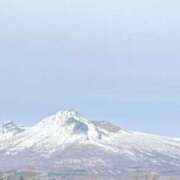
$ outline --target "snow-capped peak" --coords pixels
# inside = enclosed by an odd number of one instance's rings
[[[41,152],[45,151],[46,152],[51,153],[68,146],[71,144],[89,144],[103,148],[114,150],[115,152],[114,148],[107,144],[105,141],[110,140],[114,133],[118,133],[117,129],[113,128],[109,124],[101,123],[97,123],[88,120],[82,117],[77,111],[71,110],[63,111],[55,114],[44,119],[34,126],[30,128],[23,133],[20,134],[20,136],[16,137],[17,141],[13,140],[16,146],[12,149],[21,150],[31,148],[37,150]],[[9,145],[7,143],[7,148]],[[13,147],[13,145],[10,146]]]
[[[72,136],[73,135],[82,135],[86,136],[86,138],[90,140],[99,139],[103,139],[101,138],[105,136],[107,137],[114,133],[118,133],[121,129],[118,127],[111,124],[112,123],[104,122],[90,121],[85,118],[81,116],[79,112],[74,110],[65,110],[67,111],[63,111],[56,113],[56,114],[42,120],[39,124],[44,126],[45,127],[52,127],[65,130]]]
[[[55,114],[48,117],[42,120],[40,123],[48,124],[52,123],[53,124],[55,123],[61,125],[66,125],[64,124],[68,123],[68,121],[73,119],[77,121],[84,121],[84,120],[80,115],[78,111],[72,110],[68,110],[64,111],[60,111]]]
[[[72,136],[76,136],[78,135],[85,136],[88,138],[92,137],[97,136],[98,133],[96,131],[95,124],[94,124],[81,116],[80,113],[74,110],[65,110],[67,111],[63,111],[56,113],[56,114],[44,119],[40,122],[38,126],[42,126],[50,128],[51,127],[52,127],[59,130],[59,132],[61,128],[61,132],[66,130],[66,134],[70,134]]]
[[[77,119],[77,117],[78,119],[80,114],[77,110],[71,109],[69,110],[61,111],[57,113],[57,116],[68,118],[72,118],[72,117]]]

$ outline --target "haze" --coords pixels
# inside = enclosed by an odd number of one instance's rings
[[[101,0],[97,1],[93,0],[86,1],[80,0],[63,0],[59,1],[35,0],[28,1],[22,0],[0,0],[0,116],[1,122],[8,120],[18,121],[27,124],[33,124],[45,116],[60,110],[71,108],[77,109],[88,118],[99,120],[109,120],[122,127],[128,129],[173,136],[180,136],[179,128],[180,114],[180,53],[179,49],[180,35],[180,22],[179,1],[154,0],[148,1],[139,0],[133,1],[111,0],[113,1]]]

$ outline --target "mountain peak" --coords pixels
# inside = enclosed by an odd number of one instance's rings
[[[79,112],[77,110],[73,109],[68,109],[70,110],[61,111],[57,113],[57,116],[60,116],[68,118],[75,117],[75,118],[79,117]]]
[[[43,119],[40,123],[47,124],[47,125],[54,124],[62,126],[66,124],[69,119],[74,119],[78,121],[81,119],[81,118],[78,111],[77,111],[73,109],[69,109],[71,110],[60,111],[48,117]]]

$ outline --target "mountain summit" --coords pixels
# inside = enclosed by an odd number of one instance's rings
[[[108,122],[94,121],[90,121],[83,117],[77,111],[71,110],[70,110],[57,113],[42,120],[35,125],[27,129],[21,130],[11,122],[11,123],[4,125],[2,129],[13,132],[13,136],[5,136],[0,133],[0,171],[4,170],[21,169],[32,167],[40,171],[51,171],[56,172],[62,170],[62,169],[71,170],[75,168],[82,169],[88,173],[95,174],[132,174],[140,170],[143,172],[155,172],[160,173],[169,172],[180,172],[180,141],[175,138],[171,138],[124,130]]]

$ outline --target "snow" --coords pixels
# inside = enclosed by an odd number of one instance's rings
[[[124,130],[114,126],[108,123],[109,128],[108,129],[105,122],[101,123],[101,124],[90,121],[84,118],[77,112],[73,110],[69,110],[67,111],[59,112],[51,116],[44,119],[37,124],[25,130],[14,133],[14,128],[12,128],[10,132],[2,133],[0,135],[0,150],[5,152],[9,154],[15,154],[22,151],[30,149],[36,152],[50,156],[56,152],[61,151],[74,144],[85,145],[92,145],[105,151],[112,153],[117,153],[122,154],[130,159],[134,160],[147,158],[147,156],[151,156],[155,153],[159,153],[166,156],[174,158],[180,158],[180,141],[176,138],[171,138],[137,132],[129,131]],[[16,131],[19,127],[11,123],[11,127],[15,127]]]

